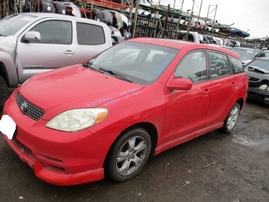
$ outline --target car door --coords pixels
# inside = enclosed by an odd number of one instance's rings
[[[192,80],[193,85],[190,90],[174,90],[166,95],[166,105],[164,135],[165,133],[164,141],[167,142],[172,141],[176,139],[182,138],[182,140],[191,138],[185,136],[192,134],[193,137],[197,136],[196,131],[200,130],[204,127],[209,104],[211,95],[210,88],[210,82],[208,81],[206,63],[206,55],[205,51],[194,51],[185,56],[178,65],[175,70],[174,77],[181,77]]]
[[[229,61],[227,55],[222,53],[218,52],[209,51],[208,54],[211,85],[210,87],[211,95],[211,99],[207,117],[206,126],[214,125],[223,121],[227,115],[234,103],[234,95],[237,90],[237,76],[232,74]]]
[[[21,83],[27,79],[35,74],[65,66],[77,63],[76,62],[75,55],[77,48],[72,39],[73,34],[72,31],[72,21],[64,20],[60,20],[44,20],[34,25],[29,31],[38,31],[41,36],[40,42],[25,42],[22,35],[18,40],[17,53],[16,61],[18,66],[19,83]]]
[[[107,30],[104,29],[104,26],[99,25],[92,22],[90,23],[81,22],[77,22],[76,24],[77,42],[79,47],[78,50],[77,55],[77,59],[81,62],[86,61],[84,60],[88,59],[102,51],[113,45],[109,43],[111,37],[110,33],[106,32]]]

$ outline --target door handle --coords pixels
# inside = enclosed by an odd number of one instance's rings
[[[231,87],[233,87],[237,85],[235,84],[237,83],[233,82],[231,83]]]
[[[205,94],[209,94],[210,92],[210,90],[208,89],[204,89],[202,93]]]
[[[67,50],[63,53],[66,54],[74,54],[76,53],[71,50]]]

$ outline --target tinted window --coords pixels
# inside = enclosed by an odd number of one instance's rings
[[[195,52],[193,52],[184,57],[182,61],[181,61],[176,69],[175,73],[175,77],[182,77],[188,79],[189,79],[193,82],[198,82],[203,81],[207,79],[206,62],[205,52],[199,51]]]
[[[232,57],[230,57],[230,60],[233,74],[235,74],[239,73],[244,72],[244,70],[242,66],[242,64],[240,60]]]
[[[209,62],[210,66],[211,78],[219,77],[232,74],[231,73],[230,70],[229,62],[227,56],[223,54],[215,52],[209,52]]]
[[[78,44],[83,45],[97,45],[104,44],[105,42],[105,37],[103,28],[101,26],[88,24],[84,23],[77,23],[77,38]]]
[[[60,44],[71,44],[72,42],[72,25],[70,21],[52,20],[48,21],[42,22],[41,23],[35,26],[32,30],[32,31],[36,31],[40,32],[41,38],[40,44],[41,43]]]

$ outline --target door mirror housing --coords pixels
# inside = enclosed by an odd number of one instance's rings
[[[192,81],[188,79],[182,78],[176,78],[174,79],[168,83],[167,88],[170,90],[190,90],[192,87]]]
[[[28,42],[40,42],[41,38],[41,36],[39,32],[35,31],[31,31],[27,32],[23,38],[24,42],[30,43]]]

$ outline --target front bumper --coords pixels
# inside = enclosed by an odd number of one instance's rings
[[[68,133],[50,129],[45,127],[47,121],[41,119],[36,121],[21,113],[21,112],[17,105],[13,93],[6,103],[2,114],[7,114],[16,122],[16,132],[11,140],[4,134],[4,138],[9,145],[20,158],[20,159],[28,164],[33,169],[36,176],[44,181],[55,185],[64,186],[68,186],[92,182],[104,179],[104,172],[103,165],[108,151],[116,135],[117,134],[99,135],[94,135],[87,130],[83,130],[72,133]]]
[[[44,166],[44,162],[40,161],[37,160],[25,146],[20,147],[17,143],[16,144],[17,140],[9,140],[6,135],[4,138],[9,145],[22,161],[26,163],[33,169],[36,176],[37,177],[42,180],[48,183],[60,186],[68,186],[81,184],[88,183],[96,181],[101,180],[104,178],[104,171],[103,167],[95,169],[82,172],[74,173],[58,172],[64,169],[60,167],[54,167],[54,169],[50,170],[47,166],[50,165],[51,168],[53,168],[53,163],[49,164],[48,165],[47,163],[45,168]]]

